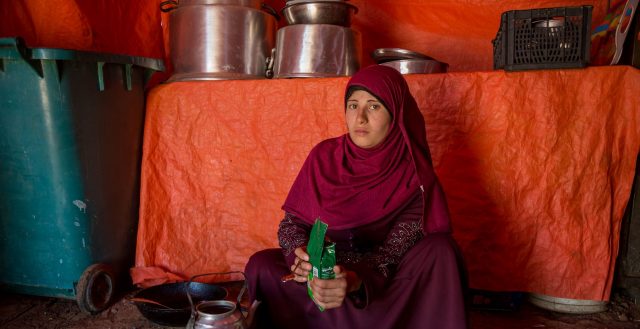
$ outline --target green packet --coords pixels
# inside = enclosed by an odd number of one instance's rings
[[[309,282],[315,278],[322,279],[331,279],[335,278],[335,274],[332,268],[336,265],[335,248],[335,243],[331,242],[325,243],[325,236],[328,225],[319,219],[316,219],[311,231],[309,242],[307,246],[307,252],[309,255],[309,261],[312,266],[312,269],[308,276],[307,290],[310,298],[316,303],[309,285]],[[318,306],[319,310],[324,312],[324,308]]]

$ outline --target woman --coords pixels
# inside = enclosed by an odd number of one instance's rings
[[[374,65],[359,71],[348,82],[345,98],[345,116],[348,134],[320,142],[310,153],[295,181],[283,206],[286,215],[280,224],[278,233],[281,249],[271,249],[258,252],[251,257],[245,270],[249,283],[250,299],[262,302],[255,320],[258,327],[269,328],[466,328],[466,322],[458,254],[450,233],[450,224],[444,195],[433,170],[427,145],[424,120],[403,76],[395,70],[386,66]],[[327,237],[336,244],[336,278],[331,280],[314,279],[308,282],[317,305],[307,296],[307,276],[311,268],[305,248],[311,227],[317,217],[328,224]],[[292,271],[294,281],[283,283],[279,279]]]

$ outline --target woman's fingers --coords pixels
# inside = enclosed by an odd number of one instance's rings
[[[298,258],[296,258],[293,265],[291,265],[291,270],[294,274],[307,276],[310,271],[311,271],[312,267],[310,263],[305,261]]]
[[[306,251],[306,246],[302,246],[304,247],[299,247],[294,250],[296,257],[293,263],[290,268],[291,272],[295,275],[294,280],[298,282],[306,282],[308,274],[311,269],[311,265],[312,264],[308,263],[309,257]]]
[[[341,306],[346,295],[347,282],[344,278],[325,280],[314,278],[309,284],[314,298],[319,306],[323,307],[326,309],[335,308]]]
[[[316,288],[325,290],[346,289],[347,282],[344,278],[330,279],[320,279],[314,278],[311,284],[311,286]]]
[[[341,307],[348,292],[358,289],[362,281],[355,272],[348,270],[340,265],[333,268],[336,275],[335,279],[326,280],[314,278],[309,282],[309,286],[318,305],[326,309]]]
[[[307,280],[308,275],[311,270],[311,264],[299,258],[296,258],[293,265],[291,266],[291,270],[294,275],[295,275],[294,280],[298,282],[306,282]]]
[[[341,266],[339,265],[335,265],[333,269],[335,275],[335,279],[345,278],[347,274],[347,270]]]
[[[306,251],[306,246],[302,246],[304,247],[299,247],[294,250],[294,254],[299,258],[303,260],[308,262],[309,260],[309,256]]]

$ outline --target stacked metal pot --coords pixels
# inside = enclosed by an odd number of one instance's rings
[[[418,74],[441,73],[446,73],[448,69],[448,64],[446,63],[440,62],[424,54],[401,48],[378,48],[372,54],[372,58],[379,64],[392,67],[403,74]]]
[[[360,68],[362,54],[360,33],[350,28],[352,18],[357,12],[357,7],[343,0],[323,0],[317,1],[301,0],[287,1],[281,13],[285,18],[288,25],[279,29],[276,35],[276,47],[273,51],[271,58],[267,59],[267,76],[277,78],[350,76]]]
[[[174,67],[174,73],[168,81],[238,79],[258,79],[265,78],[265,63],[274,46],[278,18],[275,11],[258,0],[169,0],[161,3],[161,11],[170,12],[169,23],[170,57]]]

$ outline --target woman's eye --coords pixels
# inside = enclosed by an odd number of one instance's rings
[[[373,104],[369,105],[369,110],[374,111],[378,109],[379,109],[379,105],[377,104]]]
[[[353,110],[357,108],[357,105],[352,103],[353,104],[349,104],[348,103],[347,108]]]

